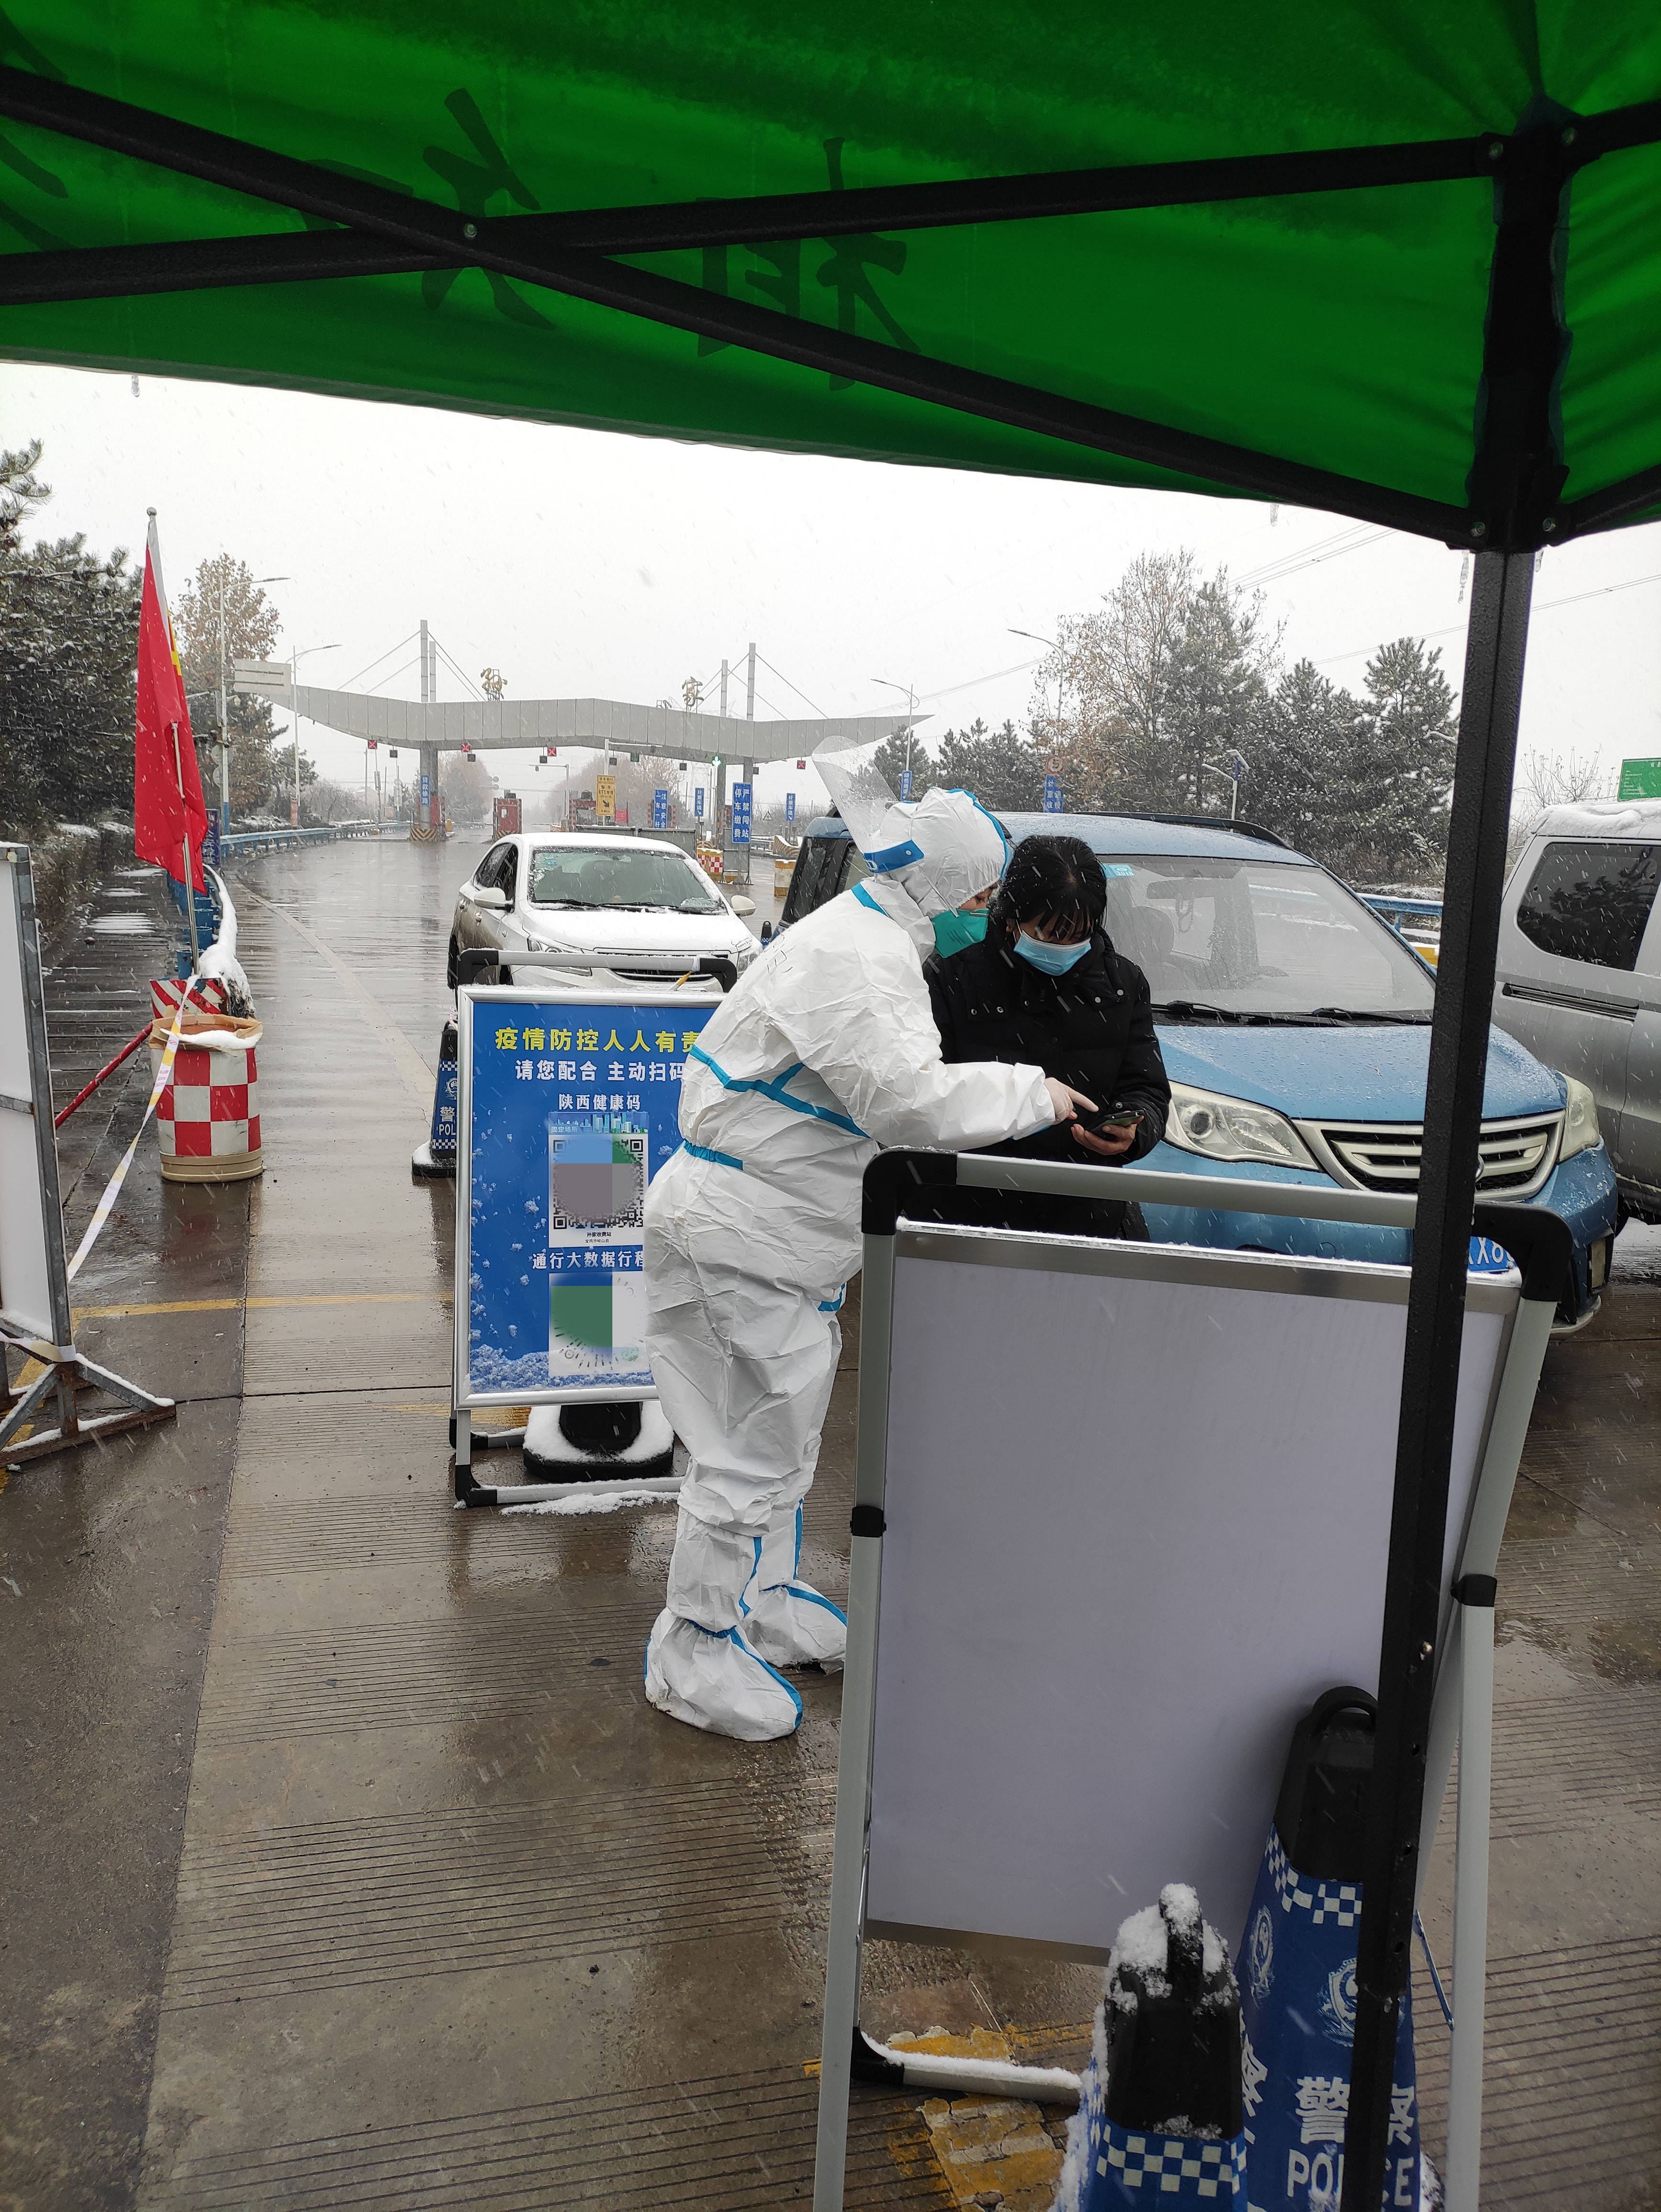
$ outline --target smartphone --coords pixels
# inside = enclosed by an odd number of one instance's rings
[[[1088,1133],[1101,1134],[1110,1129],[1122,1129],[1134,1125],[1140,1118],[1140,1110],[1126,1107],[1116,1103],[1095,1115],[1080,1118],[1077,1125]]]

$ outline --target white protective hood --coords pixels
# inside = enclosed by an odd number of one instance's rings
[[[876,744],[849,748],[832,740],[817,750],[812,758],[853,839],[875,873],[889,876],[901,884],[925,915],[931,918],[960,907],[1001,879],[1008,854],[1007,839],[991,815],[968,793],[934,788],[919,802],[898,802],[875,765]]]

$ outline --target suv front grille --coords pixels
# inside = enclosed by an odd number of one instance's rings
[[[1406,1194],[1418,1189],[1422,1146],[1422,1124],[1299,1124],[1323,1165],[1348,1187]],[[1483,1194],[1531,1195],[1546,1180],[1555,1163],[1561,1134],[1562,1113],[1484,1122],[1479,1142],[1478,1191]]]

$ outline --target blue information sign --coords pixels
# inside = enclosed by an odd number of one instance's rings
[[[644,1341],[643,1208],[647,1183],[679,1146],[678,1101],[685,1060],[720,1000],[661,989],[630,998],[542,998],[521,990],[461,994],[462,1136],[459,1165],[458,1292],[459,1405],[490,1401],[545,1401],[581,1391],[642,1394],[653,1387]]]
[[[911,770],[908,768],[901,773],[899,798],[903,800],[909,800],[911,795],[912,776]]]
[[[661,830],[668,828],[668,793],[666,788],[659,787],[654,791],[652,820],[654,828]]]
[[[1062,787],[1059,778],[1052,775],[1045,775],[1043,791],[1043,811],[1059,813],[1064,811]]]
[[[424,810],[429,805],[430,799],[430,776],[423,771],[419,777],[419,787],[420,803]]]
[[[752,786],[746,782],[738,782],[732,787],[732,840],[734,844],[746,844],[751,842],[751,805]]]
[[[694,812],[696,819],[703,820],[705,811],[705,791],[701,786],[694,790]]]
[[[794,792],[787,793],[785,805],[785,818],[788,824],[794,824],[796,810],[796,800]]]

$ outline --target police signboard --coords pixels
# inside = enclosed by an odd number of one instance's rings
[[[423,772],[419,778],[419,787],[420,802],[424,810],[430,801],[430,778],[428,773]]]
[[[732,787],[732,842],[736,844],[748,844],[751,841],[751,803],[752,786],[746,782],[738,782]]]
[[[1622,760],[1617,796],[1622,801],[1661,798],[1661,757],[1636,757]]]
[[[899,797],[903,800],[909,800],[911,795],[912,773],[908,767],[901,773]]]
[[[652,823],[654,828],[661,830],[668,828],[668,793],[666,788],[660,787],[654,791]]]
[[[703,820],[705,811],[705,791],[701,786],[694,790],[694,812],[696,820]]]
[[[1062,781],[1055,775],[1045,775],[1043,789],[1043,811],[1058,813],[1064,811]]]
[[[785,818],[788,824],[794,824],[796,810],[796,802],[794,792],[787,793],[785,803]]]
[[[563,986],[557,996],[517,987],[463,990],[459,995],[460,1102],[456,1247],[456,1406],[555,1403],[589,1397],[639,1401],[657,1395],[644,1350],[643,1207],[648,1183],[679,1146],[678,1102],[684,1063],[720,995],[641,986],[624,998]]]

